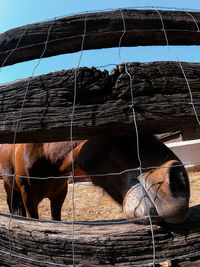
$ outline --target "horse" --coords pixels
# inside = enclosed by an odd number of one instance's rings
[[[71,172],[72,156],[76,157],[76,154],[84,142],[80,141],[74,141],[73,143],[69,142],[44,143],[10,144],[5,144],[0,147],[0,174],[3,178],[3,182],[7,197],[7,202],[10,212],[16,215],[26,216],[32,218],[39,219],[38,210],[38,206],[43,198],[49,198],[50,202],[52,219],[57,221],[61,220],[61,209],[67,193],[68,187],[68,179],[59,177],[64,176],[68,176]],[[77,168],[74,171],[74,175],[84,175],[83,171]],[[47,178],[49,177],[58,177],[56,178]],[[72,154],[72,147],[73,148],[73,156]]]
[[[23,217],[26,213],[28,217],[38,218],[38,204],[43,197],[49,197],[51,204],[52,219],[60,220],[61,208],[67,193],[67,179],[62,178],[58,179],[46,179],[40,180],[30,179],[35,176],[46,178],[50,176],[60,176],[69,175],[72,171],[72,166],[82,171],[84,175],[89,176],[93,184],[101,187],[118,203],[122,206],[125,216],[130,219],[140,218],[149,215],[157,216],[156,223],[161,218],[169,223],[179,223],[185,220],[188,215],[190,191],[188,175],[184,167],[180,161],[169,148],[152,135],[144,135],[139,137],[139,144],[134,136],[110,136],[99,138],[93,138],[88,140],[78,141],[73,144],[73,151],[70,142],[51,143],[43,144],[20,144],[15,146],[15,185],[13,197],[13,212],[20,209]],[[7,173],[13,174],[13,146],[11,145],[3,145],[0,151],[0,174]],[[13,182],[12,177],[3,175],[4,183],[8,198],[8,203],[10,203],[10,196],[11,186]],[[28,176],[28,179],[23,178],[22,176]],[[142,173],[141,170],[140,165],[142,165]],[[10,150],[6,147],[10,146]]]
[[[90,139],[85,142],[75,157],[75,160],[80,169],[84,170],[86,174],[90,175],[91,180],[93,184],[101,187],[118,203],[122,206],[125,216],[129,219],[135,219],[152,216],[155,217],[154,223],[163,220],[168,223],[179,223],[184,221],[188,216],[190,192],[189,179],[186,171],[182,163],[177,157],[165,144],[160,141],[153,135],[140,135],[138,139],[134,136],[116,136]],[[145,219],[140,221],[145,223]]]

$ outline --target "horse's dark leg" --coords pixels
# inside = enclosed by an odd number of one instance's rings
[[[16,210],[18,215],[26,217],[26,212],[23,202],[21,194],[19,191],[14,190],[13,193],[13,213],[15,214],[14,210],[15,211]]]
[[[67,194],[68,186],[67,184],[60,193],[55,196],[54,195],[51,199],[50,197],[51,208],[51,212],[52,220],[55,220],[60,221],[61,219],[61,209]]]
[[[32,218],[39,219],[38,207],[38,203],[32,203],[34,202],[29,199],[24,199],[23,197],[25,207],[26,209],[27,217]]]
[[[32,218],[38,219],[39,218],[38,209],[38,205],[40,201],[37,200],[33,198],[32,194],[28,192],[30,191],[24,186],[20,186],[22,187],[20,188],[23,201],[25,208],[26,209],[27,217]]]
[[[7,203],[11,214],[12,212],[15,215],[23,216],[26,217],[26,211],[23,202],[22,197],[20,192],[14,189],[12,194],[12,187],[4,181],[3,182],[4,186],[7,196]],[[11,203],[12,200],[12,205]]]

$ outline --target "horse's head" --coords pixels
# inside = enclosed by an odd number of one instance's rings
[[[186,171],[179,161],[175,160],[172,160],[167,162],[158,168],[142,174],[138,177],[140,184],[134,186],[128,191],[123,204],[123,208],[125,215],[129,218],[137,218],[146,216],[150,214],[152,216],[157,215],[169,223],[180,223],[184,221],[188,215],[190,191],[189,182],[188,176]],[[158,221],[159,219],[154,220]]]

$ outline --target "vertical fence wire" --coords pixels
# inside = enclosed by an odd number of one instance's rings
[[[15,182],[16,173],[15,156],[15,152],[16,148],[15,147],[17,134],[22,117],[23,112],[27,96],[27,95],[30,85],[31,78],[33,77],[36,69],[39,65],[47,48],[48,41],[49,39],[50,33],[52,26],[56,19],[57,18],[55,18],[50,25],[47,34],[47,36],[46,40],[44,44],[44,48],[40,57],[37,63],[32,72],[32,74],[28,81],[23,99],[21,108],[19,114],[18,120],[17,120],[14,134],[13,143],[13,160],[14,164],[13,165],[14,169],[14,173],[13,177],[11,193],[10,208],[10,214],[8,226],[8,237],[10,250],[9,255],[9,262],[11,266],[11,264],[12,248],[10,232],[11,230],[11,225],[13,214],[13,209],[12,211],[13,203],[13,198]]]
[[[74,234],[74,228],[75,214],[74,195],[74,162],[73,143],[73,123],[75,112],[76,101],[77,89],[77,72],[81,62],[84,48],[84,43],[86,34],[87,24],[87,14],[85,15],[84,24],[84,30],[83,32],[81,46],[80,55],[77,66],[74,70],[74,95],[73,100],[71,117],[70,128],[70,137],[72,156],[72,207],[73,211],[72,226],[72,258],[73,266],[75,266],[75,253]]]
[[[11,247],[10,232],[10,228],[12,212],[12,204],[14,183],[14,182],[13,183],[12,186],[11,198],[10,209],[11,215],[10,213],[10,218],[8,226],[8,239],[9,249],[10,247],[8,255],[9,259],[9,263],[11,263],[11,251],[12,251]],[[11,57],[13,53],[18,47],[21,41],[27,30],[28,26],[29,25],[27,25],[19,38],[15,47],[15,48],[12,49],[8,55],[4,60],[0,68],[0,74],[7,60]],[[14,176],[13,174],[13,180],[14,181]]]
[[[159,16],[161,21],[162,27],[162,28],[166,42],[166,45],[170,54],[174,57],[176,61],[179,65],[181,70],[187,86],[190,98],[190,103],[189,103],[192,107],[197,123],[200,125],[200,121],[196,110],[194,102],[191,88],[185,72],[181,62],[180,60],[175,53],[171,50],[167,34],[167,31],[166,31],[163,18],[159,10],[155,8],[155,9]],[[199,31],[199,28],[197,23],[194,24],[197,25],[197,31]],[[195,19],[192,15],[192,17],[195,22]]]
[[[190,16],[193,20],[197,29],[197,33],[198,32],[200,31],[199,26],[194,16],[186,10],[184,8],[184,10],[188,16]]]
[[[128,64],[124,63],[125,67],[125,71],[129,78],[130,90],[131,98],[131,102],[130,109],[132,110],[133,116],[133,121],[135,130],[136,138],[137,157],[139,162],[139,168],[140,176],[142,173],[142,163],[140,155],[140,154],[139,135],[138,130],[136,115],[134,105],[133,89],[133,85],[132,80],[135,78],[130,76],[132,75],[128,72],[127,65]],[[144,202],[146,207],[147,212],[150,225],[151,234],[152,236],[152,250],[153,250],[152,254],[153,266],[155,266],[155,259],[156,255],[155,248],[155,241],[153,228],[151,216],[149,211],[145,196],[144,195],[144,191],[142,190]],[[121,48],[121,43],[123,38],[126,33],[126,25],[123,13],[123,12],[120,8],[121,17],[122,15],[123,29],[122,34],[119,41],[119,56],[121,62],[121,54],[120,52]]]

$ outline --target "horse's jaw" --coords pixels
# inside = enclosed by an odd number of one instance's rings
[[[189,214],[189,204],[187,200],[183,198],[179,197],[175,198],[169,199],[167,199],[161,203],[157,203],[156,206],[157,211],[159,215],[166,223],[175,224],[181,223],[186,220]]]

